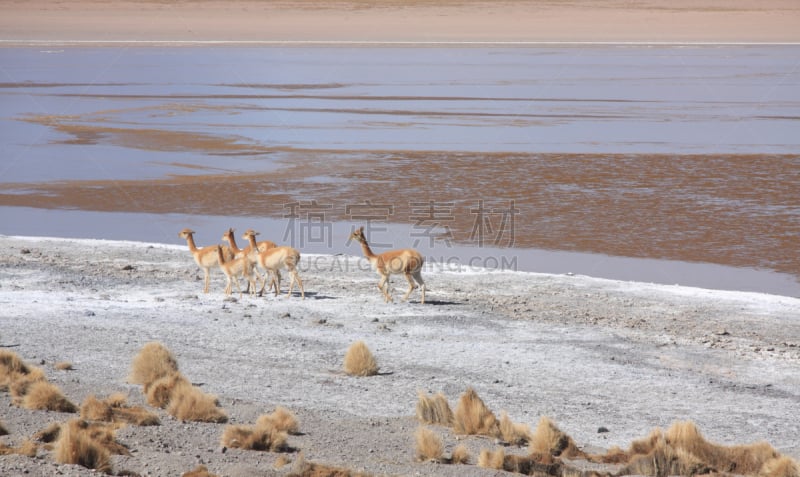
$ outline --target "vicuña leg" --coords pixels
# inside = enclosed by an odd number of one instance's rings
[[[300,278],[296,268],[290,269],[291,278],[288,292],[287,297],[291,296],[294,284],[297,283],[300,290],[302,298],[304,299],[304,289],[302,281]]]
[[[421,296],[421,304],[425,304],[425,297],[426,287],[425,283],[422,278],[421,273],[419,270],[415,272],[412,275],[415,281],[419,284],[420,288]]]
[[[209,293],[210,281],[210,275],[209,268],[203,268],[204,272],[204,293]]]
[[[406,279],[409,284],[409,288],[407,292],[404,297],[404,301],[407,301],[410,295],[417,286],[412,278],[412,277],[411,273],[406,273],[404,274]]]

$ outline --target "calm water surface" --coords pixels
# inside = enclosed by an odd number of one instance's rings
[[[432,257],[444,246],[443,255],[502,254],[511,246],[523,269],[693,284],[691,276],[708,276],[701,286],[763,290],[800,296],[800,66],[800,46],[706,47],[607,46],[515,48],[235,48],[0,48],[0,212],[6,217],[0,233],[147,240],[177,243],[177,229],[194,222],[200,243],[216,242],[226,222],[257,229],[310,250],[358,253],[346,244],[346,229],[357,222],[406,224],[384,236],[376,229],[375,240],[387,246],[429,246]],[[688,264],[709,264],[705,274]],[[731,285],[728,276],[742,276]]]

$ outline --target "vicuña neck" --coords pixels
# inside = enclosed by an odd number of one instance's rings
[[[365,240],[361,242],[362,251],[367,258],[375,258],[376,256],[372,251],[368,244],[366,240]]]
[[[188,246],[191,252],[196,252],[197,250],[193,237],[193,235],[189,234],[186,239],[187,241]]]

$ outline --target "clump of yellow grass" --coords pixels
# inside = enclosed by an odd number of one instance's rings
[[[183,473],[180,477],[217,477],[216,474],[211,473],[205,465],[199,465],[191,471]]]
[[[418,390],[418,401],[416,407],[416,416],[419,421],[426,424],[434,424],[448,426],[452,426],[454,421],[454,415],[444,394],[440,392],[433,396],[428,396],[424,391]]]
[[[476,435],[499,436],[499,424],[495,416],[488,408],[477,394],[474,389],[468,388],[464,394],[460,397],[454,413],[454,424],[453,429],[457,434]]]
[[[533,433],[530,438],[530,444],[529,449],[532,454],[546,454],[573,459],[578,458],[585,458],[586,454],[578,448],[573,439],[568,435],[560,430],[552,420],[546,416],[542,416]]]
[[[61,391],[57,386],[45,381],[36,381],[27,386],[27,391],[21,399],[21,407],[33,410],[45,410],[58,412],[73,413],[77,412],[77,407],[65,397]]]
[[[420,461],[430,461],[441,462],[444,451],[444,446],[441,438],[432,431],[423,427],[419,427],[415,433],[416,451],[416,458]]]
[[[81,419],[74,419],[60,426],[58,439],[55,444],[55,450],[54,455],[57,462],[64,464],[76,464],[108,474],[112,473],[111,454],[130,455],[126,448],[115,441],[115,427],[106,424],[96,423],[90,423]]]
[[[126,423],[141,426],[159,425],[160,423],[158,416],[141,407],[135,406],[128,406],[126,397],[120,393],[116,393],[103,400],[98,399],[95,395],[90,395],[85,399],[80,408],[80,417],[84,419],[97,421]]]
[[[292,467],[291,471],[286,477],[370,477],[370,474],[360,472],[356,472],[349,469],[337,467],[306,461],[302,452],[300,452]]]
[[[530,441],[531,437],[531,431],[528,425],[512,422],[507,413],[502,411],[499,426],[499,432],[502,440],[512,445],[524,445]]]
[[[277,406],[275,410],[270,414],[263,415],[258,418],[256,424],[258,426],[271,426],[280,431],[286,432],[289,434],[297,434],[299,431],[299,422],[295,415],[288,409],[282,406]]]
[[[34,410],[44,410],[73,413],[77,411],[77,407],[68,400],[57,386],[48,382],[42,369],[26,365],[17,354],[7,350],[0,350],[0,390],[9,390],[12,397],[12,403],[23,408]]]
[[[128,380],[132,384],[142,384],[145,388],[145,393],[151,384],[160,378],[174,374],[178,372],[178,365],[177,361],[170,351],[161,342],[151,342],[145,344],[140,351],[134,358]]]
[[[364,377],[378,374],[379,368],[373,355],[367,346],[363,341],[360,340],[353,343],[348,349],[344,358],[344,369],[347,374],[354,376],[359,376]]]
[[[223,410],[219,408],[219,403],[216,396],[205,393],[194,385],[178,371],[178,365],[177,361],[170,351],[162,344],[157,342],[152,342],[144,345],[133,361],[129,377],[129,381],[135,384],[142,384],[148,403],[156,407],[164,408],[173,416],[184,421],[213,422],[218,423],[227,422],[227,416]]]
[[[225,428],[221,440],[222,446],[250,450],[280,452],[290,450],[287,443],[288,433],[297,433],[299,429],[299,424],[294,414],[284,407],[278,406],[273,413],[260,416],[254,426],[244,425],[230,425]]]
[[[29,457],[35,457],[38,451],[38,447],[36,443],[30,440],[26,440],[17,447],[12,447],[0,442],[0,456],[6,455],[10,455],[14,454]]]

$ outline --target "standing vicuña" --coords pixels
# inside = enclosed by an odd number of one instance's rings
[[[258,263],[265,271],[264,282],[259,293],[262,294],[266,285],[266,276],[271,273],[273,276],[271,283],[275,288],[275,295],[279,295],[281,278],[280,269],[284,268],[288,270],[291,276],[289,288],[287,296],[291,296],[295,281],[300,289],[302,298],[304,299],[304,289],[302,281],[299,276],[296,268],[300,260],[300,252],[292,247],[286,246],[279,246],[259,252],[258,257]],[[258,233],[252,230],[248,230],[244,233],[243,238],[247,238],[253,248],[256,248],[256,240],[255,238]]]
[[[363,253],[373,267],[381,276],[378,286],[387,303],[393,301],[389,290],[390,274],[403,274],[410,285],[404,297],[406,301],[418,284],[421,292],[421,303],[424,304],[426,287],[421,275],[421,270],[424,264],[424,257],[417,251],[413,249],[402,249],[389,251],[377,255],[372,252],[364,235],[364,226],[351,233],[350,239],[354,239],[361,243]]]
[[[232,291],[232,283],[235,283],[241,299],[242,291],[238,280],[240,276],[246,278],[249,284],[248,289],[251,295],[255,295],[256,284],[252,265],[249,257],[245,256],[238,257],[231,260],[226,260],[222,246],[216,246],[219,264],[220,267],[227,279],[227,284],[225,290],[225,295],[231,295]]]
[[[239,249],[236,243],[234,229],[229,228],[223,235],[221,240],[229,243],[230,247],[236,258],[243,257],[247,257],[250,261],[251,265],[255,270],[258,258],[258,253],[267,249],[277,247],[274,242],[266,240],[257,243],[257,248],[254,248],[252,244],[247,246],[245,249]],[[250,292],[249,283],[246,291]]]
[[[210,273],[209,268],[219,263],[218,257],[216,249],[217,245],[208,246],[198,249],[195,244],[193,237],[194,231],[190,229],[186,228],[179,232],[179,237],[186,240],[190,251],[196,263],[204,272],[204,293],[208,293],[210,281]],[[234,255],[228,247],[224,247],[223,252],[227,260],[234,259]]]

